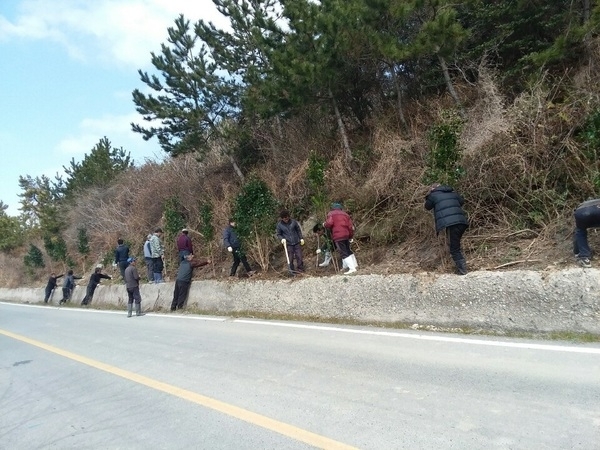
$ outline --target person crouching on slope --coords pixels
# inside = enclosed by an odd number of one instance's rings
[[[467,270],[466,261],[461,248],[461,239],[468,226],[468,221],[465,213],[462,207],[464,200],[452,187],[435,183],[430,186],[430,190],[425,199],[425,209],[434,211],[436,234],[445,229],[449,243],[449,250],[459,275],[467,275]]]
[[[324,227],[331,230],[332,238],[337,248],[341,255],[344,266],[348,267],[348,271],[344,274],[351,274],[357,271],[358,264],[355,256],[350,248],[350,240],[352,239],[354,231],[354,226],[350,217],[342,208],[340,203],[335,202],[331,204],[331,209],[327,216]]]

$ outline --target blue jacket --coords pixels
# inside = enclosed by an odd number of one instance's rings
[[[115,263],[124,262],[126,262],[129,257],[129,248],[124,244],[120,244],[116,247],[115,252]]]
[[[223,243],[225,248],[229,247],[236,248],[241,248],[241,243],[233,227],[230,225],[223,231]]]

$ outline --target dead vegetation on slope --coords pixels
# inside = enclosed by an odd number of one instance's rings
[[[558,78],[543,73],[529,91],[508,104],[496,87],[492,71],[480,66],[478,83],[459,85],[460,95],[466,99],[467,118],[459,137],[464,175],[454,186],[465,196],[471,226],[463,241],[470,268],[491,270],[560,267],[571,263],[572,210],[579,202],[595,195],[600,171],[597,155],[586,152],[577,136],[588,116],[600,108],[600,95],[595,78],[599,53],[597,41],[585,66]],[[252,173],[264,181],[282,206],[298,212],[307,236],[306,254],[308,275],[331,274],[333,269],[317,269],[314,252],[316,242],[309,229],[324,213],[311,210],[306,172],[311,151],[329,160],[325,174],[325,190],[329,200],[342,200],[357,225],[356,248],[361,269],[373,273],[451,271],[443,238],[435,235],[432,216],[423,209],[426,187],[423,182],[430,145],[426,133],[453,104],[447,95],[422,104],[408,104],[409,133],[399,129],[393,112],[372,124],[368,130],[358,130],[352,143],[358,154],[351,164],[343,156],[333,124],[315,117],[293,119],[279,128],[270,123],[256,127],[253,138],[261,145],[262,155],[253,165]],[[65,232],[69,249],[76,249],[77,229],[82,226],[89,230],[91,252],[87,267],[111,254],[118,237],[124,237],[132,246],[133,252],[140,255],[144,238],[156,226],[164,224],[163,207],[167,199],[177,197],[189,227],[198,230],[201,204],[211,202],[216,236],[210,243],[197,234],[193,235],[197,253],[213,256],[214,268],[201,271],[200,277],[223,277],[230,263],[229,256],[220,246],[221,232],[232,212],[233,203],[241,184],[226,159],[217,151],[201,163],[191,155],[147,163],[123,175],[108,189],[93,189],[80,196],[69,212],[71,227]],[[24,282],[21,254],[11,259],[3,254],[0,284],[16,286]],[[263,277],[284,275],[285,264],[281,250],[274,244],[270,256],[274,270]],[[171,278],[175,267],[175,243],[167,241]],[[36,274],[39,279],[52,268],[47,268]]]

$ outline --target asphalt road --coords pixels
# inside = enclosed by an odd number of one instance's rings
[[[0,449],[303,449],[308,448],[423,449],[600,449],[600,345],[473,337],[445,334],[428,334],[372,328],[160,314],[126,318],[125,313],[0,303]]]

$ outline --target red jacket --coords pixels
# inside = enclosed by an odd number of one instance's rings
[[[324,226],[332,230],[332,239],[335,241],[346,240],[353,237],[354,227],[350,216],[342,210],[334,209],[329,212]]]

